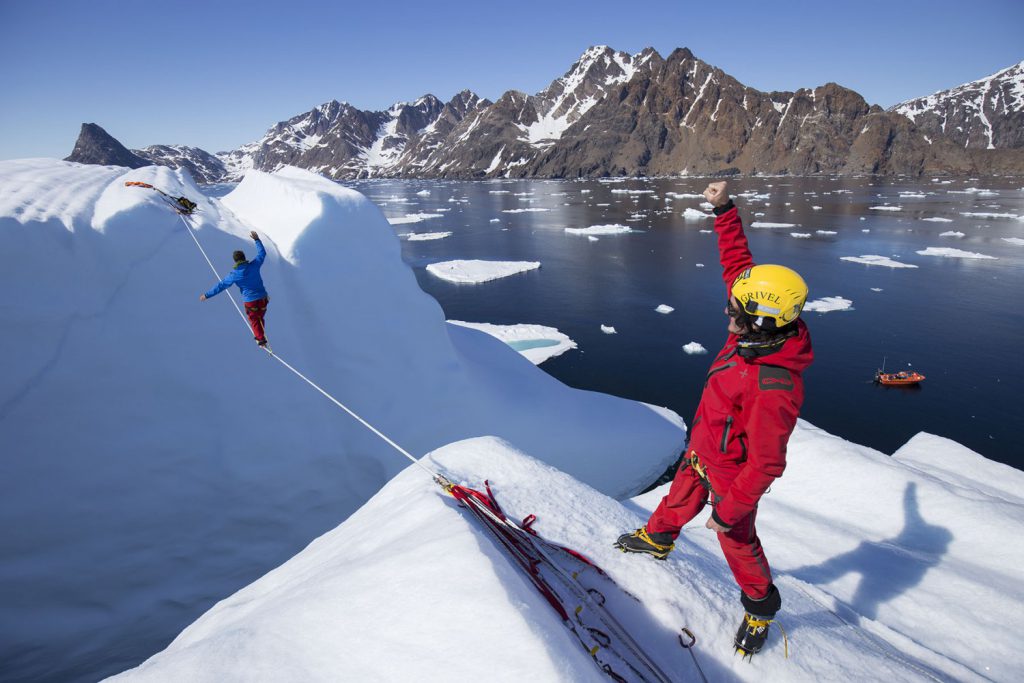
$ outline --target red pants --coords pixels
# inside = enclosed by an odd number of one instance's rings
[[[756,509],[739,521],[726,533],[717,534],[722,550],[737,583],[745,595],[755,600],[759,600],[767,596],[772,584],[771,572],[755,529]],[[708,501],[709,493],[692,467],[684,460],[675,477],[668,493],[651,516],[646,526],[648,533],[669,533],[677,537],[680,529],[700,512]],[[712,479],[713,491],[726,491],[732,482]],[[716,502],[722,496],[715,494]]]
[[[255,301],[244,303],[246,313],[255,338],[257,342],[266,342],[264,319],[269,299],[270,298],[266,297]]]

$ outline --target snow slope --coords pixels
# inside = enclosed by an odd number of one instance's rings
[[[251,171],[237,189],[220,201],[204,198],[183,174],[156,166],[133,171],[40,160],[0,163],[0,180],[13,191],[0,207],[4,244],[21,257],[0,275],[0,285],[11,294],[5,314],[13,332],[0,338],[7,371],[0,415],[39,409],[33,396],[42,390],[54,411],[69,400],[64,393],[104,376],[110,384],[96,399],[139,384],[135,366],[144,366],[154,386],[175,381],[211,403],[167,418],[166,396],[153,396],[153,405],[135,407],[144,419],[179,423],[207,416],[229,421],[245,416],[232,409],[233,395],[218,402],[217,389],[232,381],[237,393],[298,395],[302,382],[271,367],[258,375],[266,359],[249,347],[251,336],[224,296],[199,304],[195,298],[215,279],[179,220],[151,191],[123,187],[124,180],[142,180],[200,200],[197,237],[222,271],[233,248],[253,249],[248,230],[264,234],[270,255],[262,271],[271,295],[267,333],[276,349],[409,450],[419,454],[461,438],[488,433],[508,438],[613,496],[637,490],[677,455],[684,433],[681,421],[638,403],[565,387],[486,333],[446,325],[440,306],[418,288],[411,270],[401,261],[399,239],[377,208],[362,195],[309,172],[287,167],[273,174]],[[266,450],[282,449],[298,430],[324,429],[328,443],[353,430],[347,418],[324,419],[323,398],[312,392],[290,411],[292,420],[310,408],[316,412]],[[404,463],[371,440],[359,447],[379,461],[382,473],[396,473]],[[628,450],[635,470],[624,477],[612,466]],[[37,272],[44,261],[51,284],[62,296],[38,287]],[[35,439],[34,431],[4,432],[23,448]],[[189,431],[202,438],[215,428],[207,423]],[[166,335],[166,320],[184,321]],[[305,423],[335,422],[329,429]],[[102,349],[116,347],[117,353],[104,357]]]
[[[694,655],[711,681],[1016,680],[1015,633],[1009,627],[1024,602],[1018,573],[1024,554],[1018,539],[1024,519],[1024,473],[993,463],[947,439],[920,433],[892,457],[842,440],[801,421],[790,443],[789,468],[760,504],[759,531],[772,561],[785,606],[779,618],[790,638],[787,660],[778,629],[764,652],[749,663],[734,655],[730,642],[741,613],[736,588],[703,514],[686,528],[668,562],[619,553],[610,546],[616,536],[641,524],[667,488],[620,503],[493,437],[465,440],[435,451],[425,463],[453,480],[482,489],[485,477],[511,519],[537,514],[535,529],[550,540],[572,546],[590,556],[643,605],[609,590],[608,602],[661,666],[682,680],[694,680],[692,659],[675,641],[679,628],[686,626],[698,637]],[[225,681],[255,678],[280,681],[388,680],[609,681],[562,626],[558,616],[483,531],[417,467],[410,466],[352,517],[279,568],[211,609],[164,650],[117,680]]]

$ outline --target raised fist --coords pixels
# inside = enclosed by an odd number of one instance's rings
[[[725,205],[729,200],[729,196],[727,190],[727,181],[716,181],[708,184],[707,188],[702,192],[707,201],[717,208]]]

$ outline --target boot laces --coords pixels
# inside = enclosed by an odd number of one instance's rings
[[[653,540],[647,531],[645,526],[636,530],[635,535],[642,540],[660,550],[671,550],[674,546],[674,544],[660,544]]]
[[[775,619],[767,619],[759,618],[747,613],[745,616],[747,626],[747,630],[753,633],[758,633],[768,628],[768,627]]]
[[[774,618],[768,619],[756,617],[748,613],[745,613],[746,628],[749,633],[754,634],[761,634],[765,632],[771,623],[776,623]],[[778,626],[783,636],[785,657],[788,659],[788,637],[780,622]]]

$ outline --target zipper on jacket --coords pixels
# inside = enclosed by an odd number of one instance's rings
[[[737,365],[738,364],[734,361],[710,370],[708,374],[706,380],[705,385],[706,387],[712,375],[717,373],[728,369]]]
[[[727,353],[717,358],[716,358],[714,362],[725,361],[733,357],[738,351],[738,347],[734,347]]]
[[[723,454],[725,453],[729,435],[733,421],[733,416],[728,416],[725,423],[725,427],[722,438],[720,446],[720,450]]]

